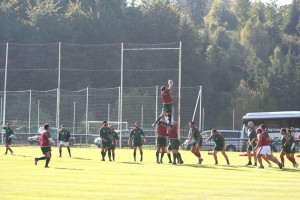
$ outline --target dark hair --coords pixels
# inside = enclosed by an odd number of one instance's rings
[[[107,121],[103,121],[103,125],[105,123],[107,123]]]
[[[161,89],[161,91],[165,91],[166,87],[164,86],[162,86]]]
[[[44,124],[44,128],[46,131],[49,127],[49,124],[47,123]]]
[[[214,127],[211,131],[214,133],[217,133],[217,131]]]
[[[261,124],[260,127],[264,129],[265,129],[265,125],[263,124]]]
[[[190,121],[190,124],[195,125],[194,121]]]
[[[281,132],[282,130],[285,134],[286,132],[286,128],[281,128]]]
[[[288,129],[288,133],[290,133],[291,135],[292,131],[291,129],[290,129]]]
[[[262,133],[262,129],[261,128],[257,128],[256,131],[257,132],[258,132]]]

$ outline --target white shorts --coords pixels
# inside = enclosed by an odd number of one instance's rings
[[[69,146],[69,142],[65,142],[61,141],[59,143],[60,146],[65,146],[65,147]]]
[[[270,146],[263,146],[259,148],[257,152],[259,153],[257,154],[268,155],[272,155],[271,148]]]

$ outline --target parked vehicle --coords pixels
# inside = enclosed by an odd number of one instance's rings
[[[37,132],[38,132],[37,135],[29,137],[28,137],[27,141],[28,139],[29,144],[34,145],[39,145],[40,143],[40,135],[44,130],[44,128],[42,127],[40,127]],[[55,142],[54,146],[55,145],[57,145],[58,133],[59,129],[57,128],[52,128],[51,126],[50,131],[51,137]],[[75,137],[70,137],[69,141],[69,145],[72,146],[75,142]]]
[[[218,131],[226,140],[226,151],[245,151],[247,147],[247,138],[244,137],[244,133],[242,131],[234,130],[218,130]],[[203,144],[201,149],[204,150],[212,150],[215,145],[215,143],[211,140],[210,140],[205,144]],[[211,131],[209,130],[202,132],[201,135],[203,139],[203,142],[211,135]],[[186,150],[190,150],[192,145],[190,141],[190,143],[188,143],[188,139],[182,144],[182,148]]]

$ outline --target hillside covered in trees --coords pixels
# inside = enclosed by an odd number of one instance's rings
[[[234,108],[236,115],[236,128],[239,128],[241,116],[248,112],[265,111],[300,110],[300,0],[293,0],[291,5],[278,6],[275,0],[268,4],[264,4],[258,1],[242,0],[133,0],[35,0],[0,0],[0,44],[11,43],[22,43],[29,44],[62,42],[66,43],[89,44],[142,43],[165,43],[182,41],[183,46],[182,53],[182,86],[203,86],[203,105],[205,109],[206,127],[214,127],[231,128],[232,111]]]

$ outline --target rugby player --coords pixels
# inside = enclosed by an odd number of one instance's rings
[[[143,130],[139,127],[139,123],[137,122],[136,121],[134,125],[135,127],[131,130],[128,142],[128,146],[131,146],[132,144],[134,151],[133,155],[134,159],[134,162],[136,162],[136,152],[138,146],[140,153],[140,161],[143,161],[142,141],[142,136],[143,138],[144,145],[146,143],[146,139]],[[132,143],[133,140],[133,145]]]

